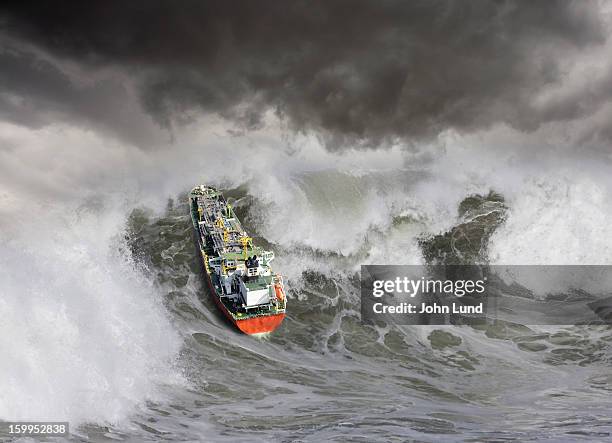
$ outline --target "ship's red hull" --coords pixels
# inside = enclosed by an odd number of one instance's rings
[[[206,272],[207,281],[212,294],[211,295],[219,309],[221,310],[231,323],[232,322],[241,332],[248,334],[254,334],[270,332],[274,331],[282,322],[285,316],[285,313],[279,314],[269,315],[240,320],[236,320],[221,301],[217,295],[209,275]]]

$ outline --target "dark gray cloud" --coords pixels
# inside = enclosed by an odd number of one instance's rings
[[[167,140],[169,134],[163,135],[156,125],[143,115],[130,99],[130,93],[119,78],[107,78],[96,80],[76,79],[64,72],[52,63],[30,52],[6,50],[0,54],[0,84],[2,88],[0,95],[0,119],[36,129],[57,121],[68,120],[74,123],[86,125],[104,131],[114,133],[134,145],[144,145],[154,143],[161,137]]]
[[[545,1],[541,2],[489,1],[331,1],[235,1],[131,2],[16,3],[2,8],[2,29],[6,36],[35,46],[63,60],[69,60],[89,69],[116,69],[136,84],[142,106],[162,126],[173,126],[199,111],[218,113],[248,128],[260,125],[263,111],[274,108],[294,129],[315,130],[327,135],[330,146],[358,140],[368,144],[395,137],[418,139],[434,136],[447,128],[470,133],[501,121],[526,132],[550,121],[579,118],[600,106],[581,106],[567,100],[542,108],[533,106],[534,94],[563,80],[560,61],[589,47],[605,43],[606,34],[596,2]],[[99,97],[109,97],[113,91],[79,89],[51,67],[28,67],[21,56],[5,51],[0,61],[2,89],[23,97],[38,97],[39,105],[105,122],[110,128],[126,122],[112,108],[118,105],[107,100],[103,110],[93,105]],[[22,121],[40,118],[39,114],[3,99],[1,115]]]

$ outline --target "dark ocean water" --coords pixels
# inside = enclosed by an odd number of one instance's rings
[[[105,417],[73,428],[72,441],[226,441],[230,442],[413,441],[603,441],[612,438],[610,348],[612,333],[609,327],[529,327],[518,324],[492,323],[483,327],[443,326],[365,325],[360,321],[359,266],[365,263],[398,263],[422,260],[450,262],[487,261],[489,237],[504,223],[508,206],[498,194],[468,197],[458,208],[457,221],[437,234],[418,234],[426,221],[397,210],[386,211],[387,223],[365,222],[367,234],[346,247],[324,221],[325,213],[332,217],[352,211],[347,196],[363,209],[365,197],[355,190],[356,183],[333,181],[323,189],[307,178],[301,182],[302,219],[287,227],[293,218],[272,219],[279,209],[241,188],[226,191],[246,229],[255,237],[255,242],[276,251],[275,269],[285,275],[289,300],[287,317],[279,329],[263,337],[241,335],[220,315],[206,288],[185,196],[169,201],[166,210],[159,214],[144,207],[131,210],[124,234],[116,240],[120,256],[127,256],[164,310],[157,333],[178,336],[177,354],[161,347],[163,335],[152,341],[143,358],[170,357],[171,375],[154,383],[151,396],[131,389],[136,381],[121,382],[122,392],[112,392],[113,384],[101,384],[92,393],[97,402],[108,393],[108,408],[114,407],[113,398],[134,396],[134,407],[115,422]],[[144,343],[155,330],[120,324],[120,341]],[[346,219],[346,236],[354,235],[351,226],[360,225],[360,219]],[[135,365],[112,362],[117,373]],[[290,236],[310,236],[308,242],[289,242]],[[310,210],[319,215],[305,224],[303,214]],[[150,366],[143,366],[131,378],[138,380]],[[138,297],[129,300],[128,310],[139,304]],[[334,201],[334,189],[345,197]],[[307,225],[320,235],[313,237]],[[135,326],[140,317],[131,315]],[[150,400],[138,401],[139,394]]]
[[[259,243],[277,250],[277,270],[304,262],[306,268],[289,273],[289,306],[287,318],[277,331],[260,339],[239,334],[219,315],[204,285],[185,199],[170,202],[164,216],[155,216],[142,209],[133,212],[129,222],[129,242],[132,252],[151,271],[164,297],[164,304],[185,340],[176,366],[182,369],[188,388],[169,394],[172,400],[165,404],[150,404],[135,421],[141,429],[129,437],[172,440],[246,441],[422,441],[572,441],[584,438],[607,439],[612,435],[609,364],[611,332],[608,327],[530,327],[508,324],[493,324],[479,328],[444,326],[365,325],[360,322],[358,264],[369,259],[367,248],[347,256],[303,248],[282,248],[267,240],[259,227],[257,202],[240,189],[228,192],[242,221]],[[436,237],[421,237],[419,241],[424,256],[449,261],[486,259],[486,243],[491,232],[503,221],[506,208],[502,197],[493,194],[464,200],[459,210],[465,221]],[[390,230],[414,222],[410,219],[396,218]]]

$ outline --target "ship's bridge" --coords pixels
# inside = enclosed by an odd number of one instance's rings
[[[273,278],[271,275],[267,276],[259,275],[257,277],[253,277],[246,279],[240,279],[239,288],[240,293],[244,302],[247,307],[256,306],[263,304],[269,303],[270,299],[270,289],[272,284]]]

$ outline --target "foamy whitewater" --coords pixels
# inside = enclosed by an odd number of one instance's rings
[[[612,264],[612,183],[608,171],[594,159],[588,167],[570,156],[530,157],[524,149],[492,151],[486,142],[448,136],[438,144],[417,149],[396,145],[385,151],[350,150],[336,153],[325,150],[314,137],[279,138],[265,129],[247,137],[220,135],[216,125],[193,125],[190,134],[176,136],[174,151],[123,150],[112,142],[72,128],[49,127],[36,133],[2,124],[21,149],[0,154],[14,166],[15,176],[3,179],[0,197],[0,418],[4,420],[69,420],[76,440],[320,441],[415,439],[420,441],[507,440],[573,441],[583,437],[603,439],[612,435],[610,388],[610,329],[603,327],[491,328],[398,326],[374,327],[360,324],[358,273],[360,264],[416,264],[424,262],[418,239],[448,230],[462,221],[456,209],[465,196],[494,190],[505,197],[508,215],[489,241],[489,259],[495,264]],[[237,334],[218,314],[204,287],[185,196],[190,187],[201,182],[226,188],[248,231],[277,251],[275,269],[286,276],[289,290],[288,316],[278,331],[260,339]],[[82,152],[63,152],[62,138],[80,139]],[[37,148],[41,140],[57,148],[52,157]],[[36,163],[26,163],[31,156],[46,158]]]
[[[85,209],[65,216],[51,213],[29,214],[25,220],[16,220],[20,225],[20,235],[3,243],[0,272],[2,282],[0,344],[4,354],[0,364],[0,371],[3,381],[0,387],[0,416],[14,420],[70,420],[78,424],[92,420],[119,422],[146,398],[156,398],[156,385],[161,382],[180,381],[172,367],[172,362],[181,345],[178,333],[173,327],[152,282],[124,251],[121,233],[123,223],[117,223],[116,214],[90,212]]]

